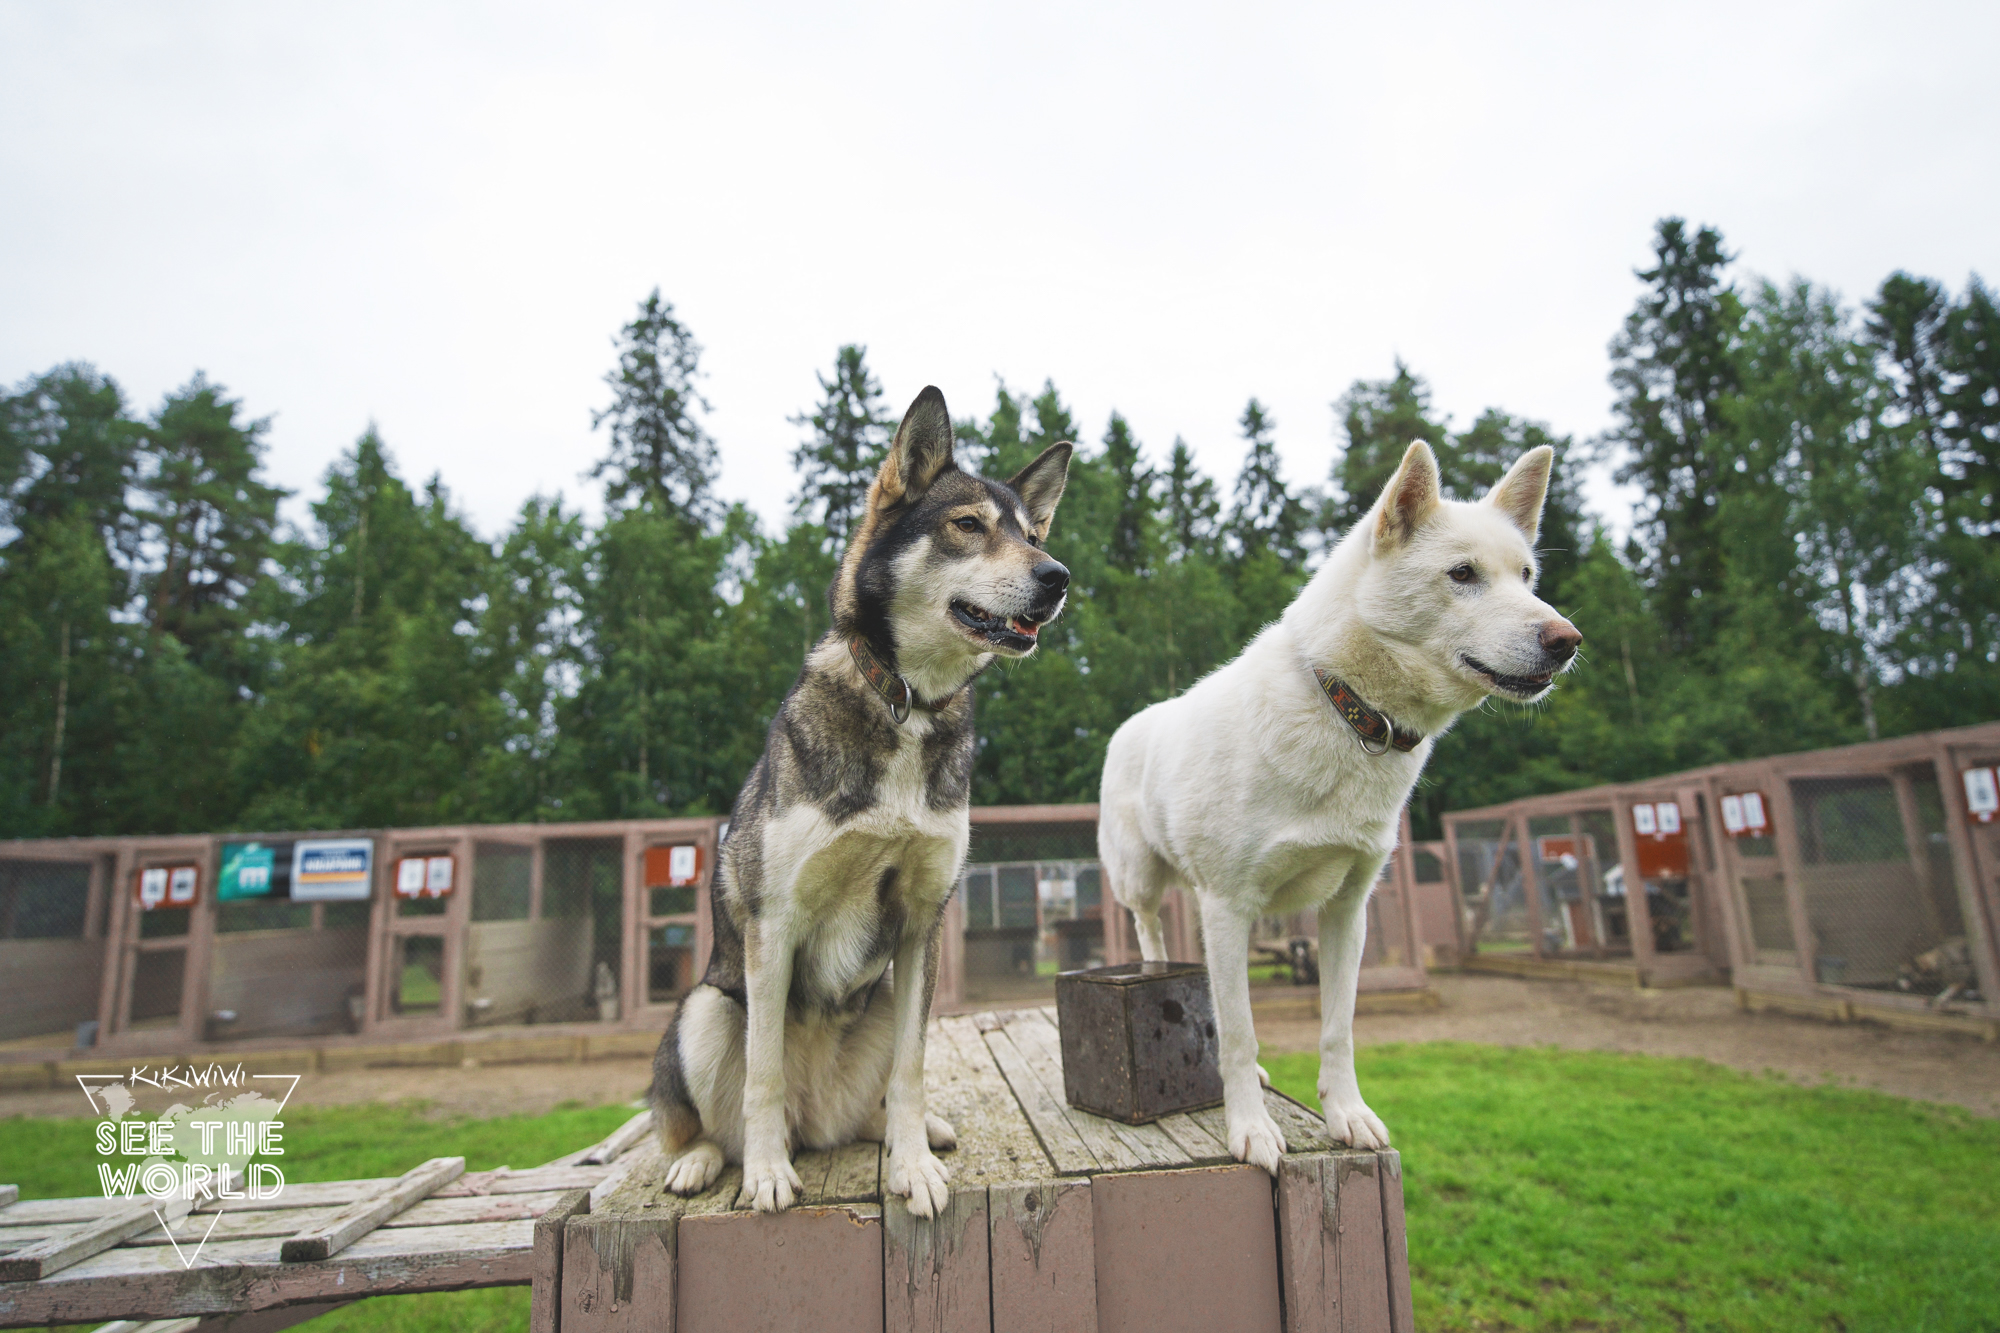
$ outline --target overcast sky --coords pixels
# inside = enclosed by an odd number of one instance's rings
[[[956,415],[988,411],[997,375],[1025,390],[1053,377],[1095,445],[1114,406],[1158,459],[1179,433],[1227,486],[1243,454],[1234,423],[1251,394],[1271,407],[1290,480],[1322,483],[1337,446],[1331,402],[1356,377],[1384,377],[1398,354],[1428,379],[1458,426],[1490,404],[1587,436],[1608,424],[1605,346],[1632,305],[1655,219],[1673,213],[1719,226],[1750,272],[1809,275],[1859,300],[1899,266],[1961,285],[1972,270],[2000,277],[2000,99],[1994,96],[1997,5],[940,5],[69,4],[0,2],[0,375],[9,384],[70,358],[94,361],[146,409],[199,367],[272,420],[270,471],[303,493],[373,419],[411,480],[437,472],[489,536],[535,491],[586,497],[612,334],[656,284],[699,336],[723,465],[718,491],[781,521],[791,492],[792,424],[840,342],[862,341],[897,410],[927,382],[942,386]]]

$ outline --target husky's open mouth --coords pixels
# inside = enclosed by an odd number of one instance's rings
[[[1037,645],[1040,626],[1045,622],[1018,615],[1005,618],[961,599],[955,599],[949,604],[952,616],[975,637],[995,646],[1021,652],[1029,651]]]
[[[1489,667],[1468,654],[1462,654],[1462,661],[1473,671],[1488,678],[1499,691],[1519,697],[1530,698],[1548,689],[1554,672],[1546,672],[1536,675],[1508,675]]]

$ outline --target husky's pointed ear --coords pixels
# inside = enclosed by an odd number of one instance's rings
[[[1021,497],[1026,506],[1038,541],[1046,539],[1056,507],[1065,489],[1068,467],[1075,447],[1069,442],[1061,442],[1050,446],[1006,484]]]
[[[1434,512],[1441,502],[1438,466],[1430,447],[1420,439],[1409,446],[1402,461],[1375,508],[1375,551],[1385,553],[1405,543]]]
[[[1552,469],[1553,449],[1546,445],[1535,448],[1522,455],[1486,497],[1485,503],[1499,509],[1521,530],[1531,544],[1536,540]]]
[[[954,464],[954,434],[945,399],[936,386],[926,386],[912,402],[895,435],[877,479],[878,503],[889,504],[921,498],[941,473]]]

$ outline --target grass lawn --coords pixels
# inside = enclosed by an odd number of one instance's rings
[[[1417,1327],[1427,1330],[1869,1330],[1990,1332],[2000,1328],[2000,1124],[1962,1111],[1855,1090],[1806,1088],[1686,1059],[1437,1043],[1367,1048],[1358,1059],[1362,1088],[1402,1152]],[[1316,1106],[1317,1055],[1288,1053],[1263,1059],[1279,1088]]]
[[[1849,1090],[1804,1088],[1688,1060],[1444,1043],[1367,1048],[1360,1057],[1362,1085],[1403,1151],[1417,1324],[1432,1330],[1952,1330],[1993,1333],[2000,1321],[2000,1125],[1958,1110]],[[285,1115],[290,1181],[395,1174],[428,1157],[463,1152],[471,1169],[539,1164],[608,1132],[632,1113],[626,1107],[564,1108],[543,1116],[436,1122],[410,1107],[299,1108]],[[526,1327],[526,1288],[364,1301],[306,1326],[319,1332],[478,1333]],[[0,1121],[0,1180],[19,1181],[27,1198],[80,1193],[95,1189],[90,1120]],[[1312,1103],[1317,1057],[1297,1054],[1264,1058],[1279,1087]]]

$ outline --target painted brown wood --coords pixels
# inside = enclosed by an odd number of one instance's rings
[[[1345,1152],[1324,1157],[1323,1177],[1335,1181],[1333,1204],[1337,1204],[1342,1333],[1392,1333],[1379,1166],[1374,1153]]]
[[[81,1227],[48,1236],[0,1258],[0,1282],[31,1282],[43,1279],[113,1247],[135,1233],[185,1216],[190,1207],[185,1199],[160,1200],[142,1197],[128,1201],[121,1200],[118,1209]]]
[[[688,1210],[718,1212],[732,1207],[741,1182],[740,1168],[728,1168],[705,1194],[686,1200],[667,1191],[661,1183],[665,1159],[655,1138],[627,1155],[590,1193],[588,1210],[568,1220],[564,1232],[559,1326],[566,1333],[627,1333],[632,1330],[673,1330],[676,1309],[678,1232],[679,1220]]]
[[[1091,1181],[1099,1333],[1209,1333],[1220,1328],[1245,1333],[1279,1333],[1281,1306],[1271,1179],[1260,1167],[1236,1166],[1104,1174]]]
[[[1073,1178],[992,1185],[988,1191],[992,1329],[1023,1333],[1098,1333],[1098,1304],[1091,1180]]]
[[[387,1189],[349,1204],[315,1226],[304,1228],[281,1245],[281,1258],[287,1262],[301,1262],[327,1259],[377,1227],[464,1173],[464,1157],[439,1157],[412,1168]]]
[[[880,1207],[864,1204],[798,1207],[777,1215],[743,1212],[685,1216],[680,1220],[678,1287],[673,1328],[678,1333],[738,1333],[742,1330],[810,1329],[815,1333],[883,1333],[883,1227]]]
[[[985,1333],[992,1325],[990,1297],[989,1222],[988,1189],[984,1186],[952,1188],[944,1213],[934,1218],[913,1217],[904,1198],[890,1195],[882,1198],[882,1299],[885,1333]]]
[[[589,1190],[575,1189],[562,1193],[536,1218],[533,1235],[534,1269],[531,1285],[530,1333],[559,1333],[561,1290],[566,1225],[570,1219],[587,1213],[589,1206]],[[541,1196],[513,1196],[517,1198],[537,1198]]]
[[[1402,1173],[1399,1153],[1393,1149],[1383,1149],[1377,1153],[1382,1166],[1380,1177],[1383,1207],[1385,1252],[1389,1285],[1389,1298],[1393,1333],[1415,1333],[1412,1290],[1410,1281]]]

